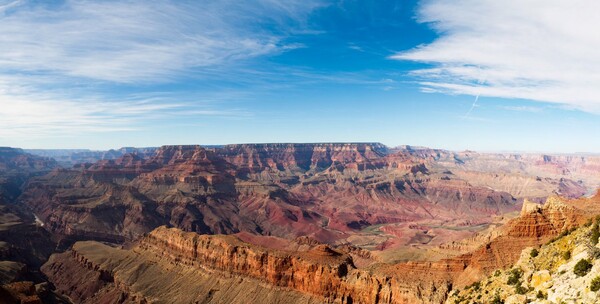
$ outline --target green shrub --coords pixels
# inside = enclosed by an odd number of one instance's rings
[[[516,293],[522,295],[527,293],[528,291],[528,289],[523,287],[520,281],[516,284],[515,289]]]
[[[512,269],[509,275],[507,282],[508,285],[515,285],[519,283],[523,273],[521,269],[519,268],[516,268]]]
[[[466,299],[465,297],[461,295],[456,298],[458,299],[455,299],[454,303],[457,304],[467,301],[467,297]]]
[[[599,290],[600,290],[600,276],[597,276],[591,281],[590,286],[590,290],[595,292]]]
[[[540,290],[539,290],[536,296],[537,299],[547,299],[547,294],[546,294]]]
[[[478,281],[479,282],[475,282],[466,288],[471,288],[475,291],[478,291],[480,289],[481,283]]]
[[[568,250],[564,252],[563,251],[562,258],[565,260],[569,260],[571,257],[571,251]]]
[[[530,255],[533,258],[537,257],[539,255],[539,251],[535,248],[531,250]]]
[[[574,273],[578,276],[584,276],[589,272],[592,267],[592,264],[586,259],[580,259],[574,267]]]
[[[498,277],[501,273],[501,271],[500,270],[496,270],[494,273],[494,277]]]
[[[597,245],[600,237],[600,229],[598,223],[599,222],[595,222],[592,227],[591,236],[590,235],[592,245]]]
[[[496,294],[491,303],[492,304],[504,304],[504,300],[502,300],[499,295],[500,294]]]

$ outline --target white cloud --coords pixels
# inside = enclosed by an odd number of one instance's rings
[[[245,59],[278,52],[296,47],[285,43],[286,31],[298,26],[310,11],[320,4],[313,2],[264,0],[250,1],[147,1],[143,0],[121,1],[102,1],[68,0],[61,4],[52,4],[42,1],[18,1],[0,4],[0,71],[48,72],[63,75],[118,82],[163,81],[189,69],[228,64]],[[266,24],[278,25],[279,32],[265,31],[260,27]]]
[[[285,39],[295,31],[309,30],[304,23],[309,13],[322,4],[316,0],[265,0],[243,1],[232,0],[182,1],[111,0],[103,1],[73,0],[59,1],[0,0],[0,140],[6,144],[21,139],[83,135],[95,132],[117,132],[143,129],[162,119],[171,123],[205,116],[246,117],[252,115],[246,111],[221,105],[222,100],[240,99],[236,89],[222,90],[215,86],[199,93],[175,89],[172,93],[151,92],[156,89],[146,84],[177,83],[177,77],[199,77],[214,78],[218,75],[231,75],[237,70],[236,64],[256,57],[274,54],[303,46],[297,43],[287,43]]]
[[[600,18],[596,15],[600,8],[600,2],[576,0],[571,1],[551,0],[509,1],[477,0],[430,0],[422,2],[418,17],[419,22],[428,22],[440,35],[433,43],[393,55],[393,59],[417,61],[433,65],[432,67],[414,71],[413,75],[419,78],[425,91],[507,98],[519,98],[544,102],[556,103],[595,113],[600,112],[600,35]]]
[[[167,93],[129,94],[125,96],[117,97],[99,94],[95,96],[88,94],[79,94],[79,90],[39,90],[43,86],[52,86],[52,82],[44,83],[43,79],[34,78],[37,82],[27,85],[28,77],[10,76],[0,76],[0,141],[12,141],[18,139],[28,139],[82,135],[89,135],[96,133],[139,130],[162,120],[180,121],[182,119],[198,119],[209,116],[230,117],[249,117],[250,113],[235,108],[223,109],[223,105],[217,105],[220,101],[240,96],[235,92],[227,92],[228,96],[217,94],[174,95]]]
[[[538,113],[543,111],[544,110],[542,107],[526,106],[499,106],[499,108],[504,110],[517,112],[521,112]]]

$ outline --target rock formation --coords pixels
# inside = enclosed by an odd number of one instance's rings
[[[586,221],[589,216],[600,213],[600,195],[590,199],[548,198],[544,205],[538,203],[557,192],[568,198],[582,196],[600,182],[594,175],[599,169],[593,156],[565,157],[506,154],[480,154],[472,151],[456,152],[413,147],[389,148],[377,143],[328,143],[319,144],[245,144],[210,147],[192,146],[166,146],[155,149],[123,149],[100,155],[70,154],[71,168],[61,168],[51,159],[33,156],[16,149],[0,149],[0,209],[5,230],[0,230],[0,276],[2,288],[13,300],[34,297],[60,302],[62,298],[42,283],[45,278],[36,271],[52,251],[67,251],[53,255],[41,269],[57,289],[76,302],[95,303],[111,302],[246,303],[251,302],[294,303],[443,303],[451,292],[516,263],[523,248],[537,246]]]
[[[42,270],[59,289],[80,302],[97,301],[103,297],[118,296],[128,301],[139,302],[155,300],[159,302],[173,296],[185,294],[185,301],[203,301],[218,303],[227,297],[220,290],[233,288],[220,286],[218,290],[183,285],[174,288],[170,280],[179,281],[185,275],[204,277],[210,274],[219,278],[218,283],[231,284],[231,277],[243,282],[250,282],[272,290],[278,301],[289,303],[323,302],[328,303],[443,303],[453,289],[461,288],[479,280],[499,269],[504,269],[516,262],[524,248],[541,245],[564,231],[568,231],[586,221],[592,215],[574,207],[563,199],[552,197],[542,206],[526,204],[521,215],[502,226],[497,236],[474,251],[456,257],[435,262],[411,262],[395,264],[374,264],[364,267],[355,265],[353,256],[334,247],[300,240],[303,245],[312,244],[297,250],[274,249],[247,243],[236,236],[214,235],[202,235],[173,228],[160,227],[142,238],[130,251],[93,242],[77,242],[71,251],[53,256]],[[245,303],[255,299],[256,294],[241,292],[227,299],[232,303]],[[68,274],[75,274],[76,280],[65,279]],[[158,272],[168,274],[163,277],[152,276]],[[148,276],[154,277],[151,283],[146,281]],[[206,278],[196,282],[203,284]]]
[[[590,220],[587,225],[581,225],[576,229],[563,230],[561,234],[551,239],[547,242],[531,244],[531,246],[519,252],[519,258],[508,267],[496,270],[493,274],[465,287],[452,292],[446,303],[471,303],[475,302],[488,303],[493,301],[511,303],[598,303],[600,299],[597,292],[600,286],[592,287],[594,279],[600,284],[600,250],[593,240],[592,230],[597,229],[597,222],[593,227]],[[549,208],[554,209],[554,215],[548,218],[561,218],[559,208],[564,210],[570,207],[560,204],[559,200],[551,200]],[[589,262],[589,268],[577,273],[577,264],[584,259]],[[527,213],[528,218],[544,212],[544,209],[534,210]]]
[[[45,176],[30,180],[21,200],[34,210],[51,231],[75,239],[93,239],[114,241],[133,240],[161,224],[201,233],[236,233],[242,231],[292,238],[306,234],[325,242],[348,242],[348,237],[369,226],[422,221],[455,222],[449,225],[489,222],[491,216],[514,210],[518,201],[509,194],[477,186],[447,174],[431,171],[426,163],[403,152],[391,153],[385,146],[378,144],[267,144],[263,145],[235,145],[206,149],[199,146],[164,146],[149,158],[134,154],[127,154],[117,159],[101,160],[93,164],[82,164],[70,169],[59,169]]]
[[[49,233],[41,227],[39,222],[36,223],[35,216],[22,205],[15,202],[21,193],[23,184],[32,177],[44,174],[56,167],[57,163],[52,159],[34,156],[17,149],[0,147],[0,302],[5,301],[9,303],[41,303],[40,301],[60,302],[58,299],[54,301],[52,295],[46,292],[43,283],[44,279],[38,269],[54,251],[55,245]]]

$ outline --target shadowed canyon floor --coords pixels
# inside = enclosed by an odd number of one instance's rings
[[[11,232],[2,235],[3,246],[18,254],[6,254],[0,268],[2,281],[12,298],[30,297],[49,302],[69,301],[91,303],[133,302],[224,303],[270,302],[275,303],[440,303],[446,300],[449,291],[474,282],[517,261],[522,249],[540,244],[581,223],[600,211],[593,198],[572,200],[592,192],[600,183],[600,156],[486,154],[408,147],[389,148],[377,143],[338,143],[334,144],[258,144],[211,147],[191,146],[169,146],[139,149],[130,148],[104,153],[77,151],[29,151],[47,156],[61,157],[62,162],[8,148],[0,151],[3,202],[2,227]],[[32,244],[18,243],[13,231],[26,232]],[[38,288],[9,288],[11,283],[33,281]],[[540,208],[536,203],[558,193]],[[42,284],[48,280],[56,290]],[[37,272],[52,252],[56,252]]]

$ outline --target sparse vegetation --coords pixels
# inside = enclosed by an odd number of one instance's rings
[[[523,287],[521,281],[520,281],[516,284],[515,289],[516,293],[522,295],[527,293],[528,291],[528,289]]]
[[[571,230],[567,229],[565,230],[563,230],[559,236],[559,238],[565,237],[566,236],[570,234],[571,232]]]
[[[600,237],[600,229],[598,223],[598,221],[595,221],[592,227],[591,236],[590,235],[592,245],[597,245]]]
[[[458,296],[457,299],[455,299],[454,303],[457,304],[458,304],[466,300],[466,298],[465,297],[461,295],[462,296]]]
[[[547,299],[547,293],[546,295],[543,291],[539,290],[536,296],[537,299]]]
[[[499,294],[496,294],[491,303],[492,304],[504,304],[504,299],[503,301]]]
[[[515,285],[520,283],[520,280],[522,276],[523,272],[520,268],[513,268],[510,273],[507,282],[508,285]]]
[[[565,251],[564,251],[562,255],[562,257],[564,260],[568,260],[571,259],[571,251],[569,250]]]
[[[539,253],[538,249],[535,248],[531,250],[530,255],[533,258],[537,257],[539,254]]]
[[[548,246],[531,248],[524,253],[528,255],[521,262],[533,264],[532,268],[522,268],[516,265],[506,270],[496,270],[484,281],[474,283],[467,287],[462,298],[469,303],[491,303],[495,304],[504,303],[506,295],[526,295],[525,303],[532,302],[544,302],[548,299],[548,295],[551,291],[535,288],[527,283],[530,277],[526,277],[525,272],[529,273],[533,271],[532,276],[536,271],[549,270],[550,280],[557,280],[553,278],[554,274],[566,275],[560,279],[570,281],[577,277],[589,276],[594,279],[586,285],[581,284],[567,287],[573,291],[568,299],[581,299],[586,292],[600,292],[600,275],[595,273],[591,276],[594,261],[596,258],[600,259],[600,251],[599,247],[589,248],[591,234],[599,234],[593,237],[600,243],[600,222],[595,219],[589,223],[587,228],[579,230],[570,229],[564,230],[556,237],[556,241]],[[575,253],[579,254],[584,249],[588,255],[585,259],[574,258]],[[569,268],[559,267],[569,261],[573,261]],[[538,282],[545,282],[544,274],[540,274]],[[554,285],[563,288],[562,282],[554,281]],[[574,275],[567,275],[573,270]],[[491,282],[497,285],[489,284]]]
[[[595,292],[599,290],[600,290],[600,276],[598,276],[593,279],[592,280],[590,284],[590,290]]]
[[[466,287],[468,289],[473,289],[473,291],[478,291],[480,289],[481,283],[478,281]]]
[[[577,262],[577,263],[574,267],[574,268],[573,272],[578,276],[584,276],[591,270],[592,266],[592,264],[586,259],[582,259]]]

